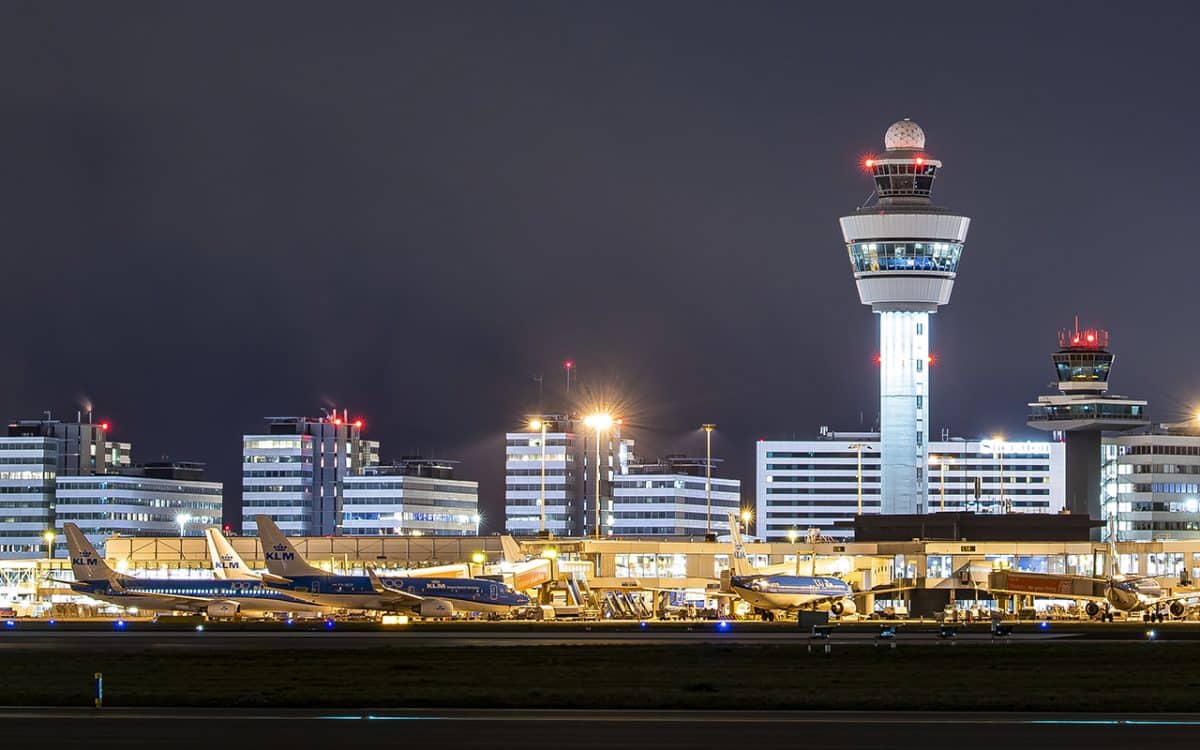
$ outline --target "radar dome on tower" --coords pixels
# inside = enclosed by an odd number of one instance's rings
[[[886,132],[884,138],[885,148],[889,150],[906,149],[920,150],[925,148],[925,135],[921,127],[911,120],[906,118],[891,125]]]

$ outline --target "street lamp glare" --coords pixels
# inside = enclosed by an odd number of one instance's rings
[[[613,418],[610,414],[604,413],[596,413],[585,417],[585,425],[596,430],[600,431],[609,429],[613,423]]]
[[[529,421],[529,428],[536,431],[542,429],[543,423],[541,419],[534,418]]]
[[[753,516],[753,512],[747,509],[741,510],[741,519],[744,523],[748,523],[752,520]]]

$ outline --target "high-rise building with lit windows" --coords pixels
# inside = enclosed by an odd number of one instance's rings
[[[600,493],[596,500],[595,477],[597,430],[587,425],[584,418],[563,414],[545,414],[528,416],[526,430],[506,433],[505,450],[506,484],[505,490],[506,530],[515,535],[535,535],[543,529],[555,535],[593,536],[596,528],[596,503],[600,505],[600,527],[603,535],[610,535],[614,529],[612,483],[615,476],[627,473],[634,441],[622,438],[620,422],[615,421],[600,433]],[[543,491],[545,499],[544,516],[542,504]],[[545,444],[541,442],[545,425]]]
[[[198,534],[204,526],[222,522],[222,483],[203,481],[203,463],[161,462],[132,466],[130,443],[113,440],[108,422],[95,422],[80,415],[78,421],[59,421],[47,416],[41,419],[15,420],[8,424],[8,435],[0,438],[0,557],[26,557],[44,554],[65,554],[64,523],[75,523],[94,545],[102,549],[104,540],[111,535],[150,536],[179,533],[183,519],[183,530]]]
[[[245,535],[257,534],[255,515],[268,515],[289,536],[315,536],[339,534],[342,523],[343,479],[348,475],[378,464],[378,443],[360,438],[364,422],[339,411],[319,417],[268,417],[266,432],[243,436],[243,491],[242,530]]]
[[[840,222],[860,297],[879,317],[880,421],[880,512],[891,514],[926,513],[930,419],[929,379],[931,314],[949,302],[970,220],[931,203],[933,183],[943,164],[925,151],[925,134],[917,124],[907,119],[895,123],[884,133],[885,152],[865,158],[862,166],[874,179],[873,199]]]

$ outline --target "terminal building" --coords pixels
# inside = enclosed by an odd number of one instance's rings
[[[411,456],[401,459],[390,465],[367,466],[361,474],[347,475],[343,481],[342,533],[348,536],[401,535],[479,535],[478,482],[454,478],[455,462]]]
[[[514,535],[533,535],[544,532],[562,536],[596,536],[598,523],[602,536],[611,533],[613,478],[628,473],[634,441],[622,438],[620,421],[606,416],[600,419],[567,414],[541,414],[528,417],[525,430],[505,433],[505,528]],[[599,464],[599,498],[596,489],[596,475],[592,471]]]
[[[839,540],[852,540],[854,530],[846,525],[857,515],[882,513],[880,437],[878,433],[838,433],[823,429],[819,440],[760,440],[756,447],[756,512],[758,536],[770,541],[802,537],[815,528],[821,536]],[[973,511],[981,513],[1057,513],[1063,511],[1065,499],[1065,452],[1063,443],[952,438],[928,444],[930,480],[923,506],[930,511]]]
[[[706,459],[672,455],[654,463],[635,463],[628,466],[628,474],[616,476],[613,481],[613,508],[610,534],[619,537],[703,537],[707,532],[725,536],[729,533],[728,515],[740,510],[740,480],[713,476],[710,485],[706,473]]]

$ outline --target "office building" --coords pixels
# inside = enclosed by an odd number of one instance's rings
[[[188,462],[158,462],[124,468],[118,473],[58,477],[56,497],[57,529],[61,537],[63,523],[74,522],[96,547],[103,552],[103,543],[109,536],[199,536],[208,526],[220,526],[222,519],[222,483],[203,480],[204,464]],[[59,548],[64,548],[65,540],[60,540]]]
[[[360,474],[349,475],[344,478],[342,523],[340,533],[349,536],[400,535],[477,535],[479,531],[478,482],[454,478],[455,462],[414,457],[406,457],[390,465],[369,466]]]
[[[602,534],[610,533],[606,522],[612,511],[611,488],[613,477],[627,473],[634,441],[622,438],[620,421],[606,418],[599,424],[592,418],[561,414],[530,415],[524,431],[506,433],[505,458],[506,479],[505,496],[507,531],[517,535],[534,535],[544,530],[556,535],[575,536],[594,536],[598,515]],[[599,514],[597,508],[595,475],[592,469],[598,462],[600,466]],[[599,441],[600,461],[595,459]]]
[[[1116,521],[1120,541],[1200,540],[1200,421],[1160,425],[1106,438],[1103,445],[1104,467],[1103,491],[1105,520]]]
[[[7,437],[0,438],[0,557],[22,557],[44,554],[65,555],[64,523],[75,523],[97,547],[113,533],[131,536],[155,536],[172,532],[180,534],[180,520],[193,521],[196,534],[203,525],[221,524],[222,484],[202,481],[203,464],[159,463],[131,466],[131,444],[111,439],[109,422],[62,422],[47,415],[44,419],[10,421]]]
[[[613,501],[609,534],[618,537],[703,536],[709,531],[719,535],[729,534],[728,514],[740,512],[740,480],[715,476],[719,459],[713,459],[713,475],[711,479],[711,505],[707,490],[706,459],[673,455],[654,463],[635,463],[628,466],[628,474],[616,476],[613,481]],[[711,506],[711,526],[709,511]]]
[[[320,417],[271,417],[266,419],[267,429],[262,433],[243,436],[243,499],[242,530],[245,535],[257,534],[256,514],[269,515],[288,536],[340,534],[343,497],[343,478],[378,464],[378,443],[362,439],[363,420],[350,418],[347,413],[335,411]]]
[[[1061,331],[1059,335],[1059,350],[1052,355],[1059,394],[1042,396],[1029,405],[1031,412],[1027,423],[1032,428],[1065,434],[1066,452],[1066,507],[1069,512],[1088,516],[1096,521],[1102,519],[1102,434],[1139,429],[1149,425],[1145,401],[1106,394],[1114,356],[1108,350],[1109,337],[1107,331],[1096,329],[1079,330],[1077,320],[1074,329]],[[1097,528],[1095,537],[1100,539],[1101,531]]]
[[[931,203],[933,183],[943,164],[925,153],[925,134],[917,124],[907,119],[894,123],[884,134],[885,153],[867,158],[862,165],[874,178],[874,201],[839,219],[861,301],[879,317],[880,421],[879,512],[907,514],[926,512],[930,423],[930,315],[949,302],[970,220]]]
[[[47,541],[43,535],[54,528],[55,496],[59,442],[50,437],[19,435],[0,437],[0,557],[29,557],[48,552]]]
[[[881,454],[879,433],[836,433],[823,430],[821,440],[758,441],[756,454],[757,480],[756,515],[758,536],[768,540],[780,540],[796,534],[803,539],[809,529],[817,529],[823,537],[846,540],[852,537],[852,530],[840,525],[852,521],[856,514],[881,514]],[[929,443],[930,484],[922,504],[929,512],[948,511],[1058,513],[1064,506],[1065,449],[1062,443],[950,438]]]

